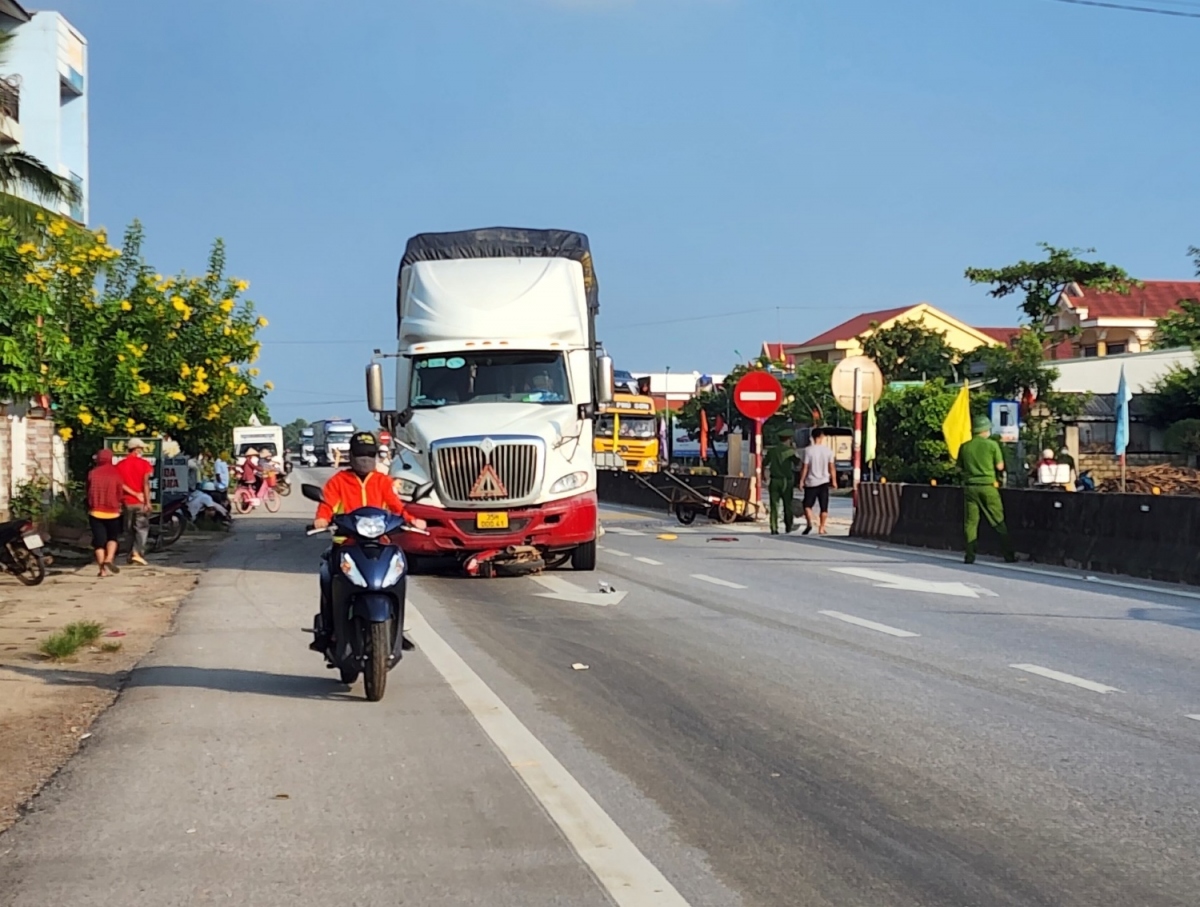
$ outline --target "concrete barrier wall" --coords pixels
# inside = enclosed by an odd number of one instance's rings
[[[1040,491],[1008,489],[1002,491],[1007,523],[1017,551],[1037,562],[1177,582],[1200,584],[1200,498]],[[963,493],[960,487],[865,483],[860,486],[860,504],[851,531],[852,536],[926,548],[963,551]],[[1000,555],[998,536],[982,521],[980,537],[980,553]]]

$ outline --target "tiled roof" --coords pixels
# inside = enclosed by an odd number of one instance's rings
[[[1020,327],[975,327],[976,330],[992,338],[998,342],[1007,346],[1020,332]]]
[[[846,341],[856,338],[871,328],[873,323],[881,323],[901,315],[916,307],[914,305],[860,314],[805,342],[789,348],[795,349],[831,345],[839,341]]]
[[[1087,308],[1087,321],[1099,318],[1139,318],[1158,319],[1178,309],[1178,302],[1183,299],[1200,299],[1200,281],[1144,281],[1144,287],[1130,287],[1128,294],[1116,292],[1101,292],[1084,287],[1079,289],[1080,295],[1070,292],[1064,295],[1064,302],[1073,308]]]
[[[772,362],[784,361],[789,363],[795,358],[785,354],[785,350],[794,346],[796,344],[776,342],[763,342],[763,355],[767,356]]]

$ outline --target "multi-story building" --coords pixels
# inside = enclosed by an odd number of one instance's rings
[[[88,160],[88,121],[87,42],[81,33],[56,11],[29,12],[15,0],[0,0],[0,28],[14,35],[0,64],[0,150],[21,149],[79,187],[82,198],[78,204],[62,206],[60,213],[80,223],[87,224],[89,185]]]

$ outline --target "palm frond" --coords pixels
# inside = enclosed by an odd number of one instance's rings
[[[38,237],[44,233],[52,215],[48,210],[35,202],[9,193],[0,192],[0,221],[6,221],[11,224],[21,238],[36,241]]]
[[[67,202],[75,205],[82,200],[79,188],[69,180],[56,173],[36,157],[22,151],[0,152],[0,192],[14,194],[23,189],[32,194],[34,198],[47,204]]]

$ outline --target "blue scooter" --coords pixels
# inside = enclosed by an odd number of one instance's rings
[[[404,518],[381,509],[367,507],[335,516],[329,529],[308,529],[309,536],[332,531],[336,542],[323,556],[321,567],[322,611],[316,616],[314,632],[329,641],[323,652],[330,668],[339,670],[342,682],[350,686],[362,675],[367,701],[379,701],[384,695],[388,672],[398,663],[404,650],[413,646],[403,635],[407,573],[407,565],[403,552],[391,536],[402,531],[424,532],[406,524]],[[305,497],[318,502],[323,498],[321,488],[304,483],[301,490]],[[324,627],[322,614],[332,614],[332,627]]]

